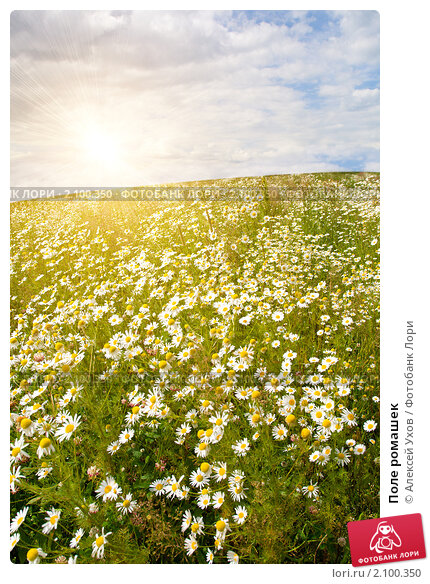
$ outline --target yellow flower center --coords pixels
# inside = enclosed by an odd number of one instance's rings
[[[110,485],[106,485],[105,490],[104,488],[104,493],[107,494],[112,490],[112,486]]]
[[[209,470],[210,466],[207,462],[203,462],[205,463],[202,463],[200,467],[201,471],[205,473]]]
[[[20,453],[21,449],[19,447],[15,447],[12,451],[12,453],[11,453],[13,457],[15,457]]]
[[[314,487],[313,485],[309,485],[308,487],[308,491],[310,492],[314,491]]]
[[[74,425],[72,424],[68,424],[65,428],[65,432],[67,433],[71,433],[74,429]]]
[[[221,532],[225,529],[226,525],[224,521],[222,520],[218,520],[216,524],[216,529]]]
[[[123,501],[123,507],[128,508],[130,505],[130,501],[126,499],[126,500]]]
[[[50,523],[54,526],[58,518],[58,515],[53,515],[50,519]]]
[[[27,429],[32,423],[32,421],[28,418],[23,418],[20,424],[22,429]]]
[[[96,543],[97,547],[101,548],[100,547],[104,544],[104,538],[105,537],[101,536],[96,539]]]
[[[51,440],[48,438],[44,438],[40,441],[39,445],[41,449],[46,449],[50,447],[51,445]]]
[[[31,548],[27,553],[27,560],[30,561],[35,561],[39,554],[38,549],[34,548]]]

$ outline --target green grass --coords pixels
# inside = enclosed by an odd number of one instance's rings
[[[199,202],[16,202],[11,209],[11,417],[11,444],[15,449],[11,469],[21,468],[11,496],[11,517],[27,506],[29,511],[18,531],[20,538],[12,553],[12,562],[25,564],[29,548],[41,548],[47,555],[41,562],[63,562],[76,555],[78,563],[206,563],[207,549],[215,551],[215,523],[228,518],[230,527],[213,561],[225,563],[229,551],[238,555],[241,563],[348,563],[347,521],[379,516],[379,430],[365,431],[364,423],[379,420],[379,239],[378,174],[332,173],[231,179],[213,184],[252,189],[279,189],[279,200]],[[227,463],[228,478],[240,470],[245,498],[235,502],[226,480],[208,479],[209,495],[222,491],[226,499],[220,508],[197,506],[198,489],[190,484],[190,475],[202,464]],[[203,440],[197,432],[217,428],[208,418],[224,411],[227,422],[222,436],[201,459],[194,450]],[[204,522],[204,534],[196,534],[197,549],[189,556],[183,545],[191,530],[181,531],[182,516],[186,510]],[[190,490],[185,498],[156,496],[148,486],[173,476]],[[96,491],[105,478],[112,477],[123,491],[113,501],[96,498]],[[70,423],[69,415],[80,415],[80,423],[62,443],[56,432]],[[93,545],[103,528],[108,535],[103,557],[92,557]],[[322,416],[331,422],[328,430],[311,414],[330,400],[335,405]],[[135,435],[112,455],[107,450],[128,427]],[[57,528],[43,534],[48,510],[61,510]],[[115,507],[129,492],[136,507],[124,515]],[[48,437],[56,451],[38,458],[37,450],[42,439]],[[132,424],[125,421],[137,402],[149,406]],[[238,456],[231,446],[246,438],[251,446],[245,456]],[[244,506],[249,514],[242,525],[233,521],[236,507]],[[182,444],[178,444],[176,430],[184,423],[191,427]],[[77,529],[85,530],[78,549],[69,547]],[[34,435],[23,435],[22,418],[32,420]],[[344,449],[351,462],[340,466],[335,451]],[[284,425],[286,439],[274,440],[273,427]],[[311,484],[318,486],[318,496],[305,496],[301,490]],[[329,446],[331,450],[316,463],[309,456]],[[353,414],[355,426],[340,416],[345,409]],[[16,440],[23,438],[24,457],[16,452]],[[302,194],[297,201],[284,195],[293,189]],[[333,363],[319,373],[325,358],[333,356]],[[354,453],[354,443],[366,446],[364,454]],[[46,467],[53,469],[41,480],[36,473]],[[192,424],[187,415],[193,408],[198,412]],[[239,397],[243,388],[250,388],[246,400]],[[213,410],[207,412],[201,405],[206,399]],[[310,436],[302,437],[302,428],[309,428]],[[311,376],[320,373],[319,382],[310,381]],[[97,503],[97,512],[90,512],[89,505]],[[122,320],[116,325],[110,320],[115,315]],[[155,406],[149,410],[151,396],[155,396]],[[265,378],[254,376],[265,368]],[[245,347],[250,356],[239,356]]]

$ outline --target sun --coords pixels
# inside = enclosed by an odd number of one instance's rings
[[[115,118],[104,118],[96,112],[95,108],[89,108],[88,112],[77,109],[70,112],[67,121],[67,133],[65,133],[65,142],[68,148],[70,162],[77,171],[78,177],[77,181],[80,187],[98,187],[118,184],[122,184],[123,176],[129,176],[129,159],[130,147],[128,134]]]
[[[82,136],[82,144],[86,157],[94,162],[104,166],[109,166],[117,162],[119,155],[119,148],[116,140],[105,131],[97,129],[90,129]]]

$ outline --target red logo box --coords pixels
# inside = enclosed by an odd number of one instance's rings
[[[358,521],[348,523],[348,530],[352,563],[353,567],[391,562],[425,558],[426,554],[421,514],[413,514]]]

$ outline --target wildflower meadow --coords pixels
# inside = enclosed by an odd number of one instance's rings
[[[379,175],[375,173],[340,173],[246,178],[213,182],[238,194],[226,200],[131,201],[37,200],[11,204],[11,369],[10,420],[11,558],[13,563],[231,563],[350,563],[346,522],[379,515]]]

